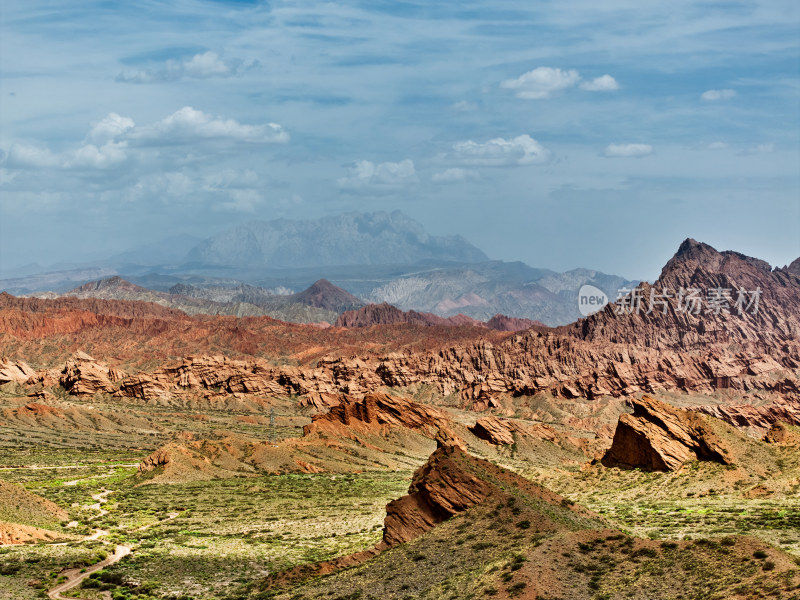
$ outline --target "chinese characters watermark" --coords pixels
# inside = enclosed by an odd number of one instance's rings
[[[616,314],[650,314],[654,312],[667,313],[671,304],[675,305],[675,312],[683,312],[697,316],[703,314],[730,314],[734,312],[740,315],[748,314],[757,315],[759,306],[759,302],[762,292],[760,288],[750,291],[743,288],[739,289],[718,287],[704,290],[694,287],[675,290],[668,289],[658,290],[651,288],[648,294],[639,287],[631,289],[627,288],[619,288],[615,308]]]

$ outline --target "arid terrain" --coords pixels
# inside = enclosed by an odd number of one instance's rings
[[[689,239],[682,243],[654,283],[641,283],[625,299],[573,324],[552,328],[528,319],[498,315],[484,321],[365,303],[325,280],[278,303],[243,288],[226,297],[185,286],[165,294],[116,279],[87,283],[68,295],[36,298],[0,295],[0,598],[167,599],[401,599],[800,598],[800,259],[783,268]]]

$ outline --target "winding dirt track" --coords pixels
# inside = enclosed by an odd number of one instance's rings
[[[60,595],[78,586],[81,582],[92,574],[104,568],[117,562],[131,553],[131,546],[124,545],[117,545],[113,554],[107,558],[87,568],[83,571],[79,568],[68,570],[61,574],[67,577],[66,581],[49,590],[47,594],[49,598],[53,599],[70,600]]]
[[[78,568],[65,571],[60,574],[68,579],[46,592],[50,599],[72,600],[61,595],[78,586],[92,574],[106,567],[114,564],[132,552],[131,546],[124,544],[116,545],[114,553],[107,558],[84,569]],[[100,493],[90,496],[98,503],[87,506],[99,511],[99,517],[109,512],[102,508],[102,503],[107,502],[107,498],[114,490],[103,489]],[[172,512],[166,518],[135,529],[133,531],[142,531],[178,517],[180,513]],[[80,541],[95,540],[109,533],[108,531],[98,529],[93,533]]]

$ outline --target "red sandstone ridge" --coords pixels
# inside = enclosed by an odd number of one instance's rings
[[[304,436],[325,432],[335,434],[370,433],[385,434],[393,428],[402,427],[422,433],[431,438],[436,438],[440,431],[449,429],[450,419],[446,414],[432,407],[410,401],[406,398],[375,392],[368,394],[360,400],[343,397],[338,405],[333,406],[328,413],[313,417],[312,423],[304,427]]]
[[[690,459],[709,460],[731,465],[732,452],[710,427],[707,418],[695,413],[677,409],[645,395],[641,400],[633,400],[633,414],[625,414],[620,417],[611,447],[602,459],[603,465],[631,468],[640,468],[650,471],[674,471]]]
[[[427,463],[416,471],[407,495],[391,502],[387,506],[387,514],[385,519],[382,546],[392,547],[416,538],[438,524],[486,499],[495,490],[495,486],[485,479],[479,477],[463,464],[468,461],[485,462],[470,456],[456,446],[442,446],[431,455]]]
[[[403,311],[385,302],[380,304],[369,304],[357,310],[347,311],[340,315],[335,324],[338,327],[369,327],[375,325],[386,325],[406,323],[411,323],[425,326],[436,325],[446,326],[483,324],[481,322],[462,315],[449,319],[430,313],[412,311]]]
[[[539,321],[522,318],[509,317],[501,314],[496,314],[486,322],[486,326],[490,329],[501,331],[522,331],[535,327],[548,328],[545,324]]]
[[[725,405],[706,405],[689,408],[691,410],[712,416],[742,429],[752,429],[758,431],[766,431],[776,423],[781,422],[796,426],[800,425],[800,402],[783,399],[779,399],[773,402],[756,406],[747,404]]]
[[[640,310],[635,312],[628,310],[619,315],[617,305],[610,304],[602,311],[557,330],[590,341],[607,341],[660,349],[687,350],[706,347],[711,344],[750,343],[769,348],[779,348],[786,342],[797,343],[800,338],[800,276],[794,263],[789,267],[771,269],[769,263],[731,251],[719,252],[706,244],[687,238],[664,267],[659,278],[652,286],[644,282],[634,292],[641,297]],[[701,298],[700,313],[696,315],[686,310],[679,310],[679,294],[681,290],[697,289]],[[739,289],[749,292],[760,290],[757,310],[744,304],[741,311],[735,307]],[[726,296],[718,311],[710,301],[715,290],[720,290]],[[746,293],[742,298],[748,303],[753,297]],[[665,292],[673,297],[664,298]]]
[[[179,316],[173,320],[159,317],[120,318],[114,314],[136,307],[149,310],[165,309],[144,303],[106,303],[97,307],[101,314],[90,313],[86,301],[29,301],[0,294],[0,329],[9,335],[1,339],[18,355],[33,360],[25,351],[40,352],[43,339],[53,340],[49,347],[61,348],[83,342],[115,356],[125,353],[167,361],[163,354],[191,346],[201,353],[211,347],[238,356],[251,355],[245,360],[194,358],[125,380],[119,388],[122,395],[159,397],[188,390],[208,390],[215,387],[232,394],[305,395],[311,393],[362,395],[384,387],[430,386],[442,395],[460,395],[463,407],[492,406],[501,395],[528,396],[542,392],[566,399],[633,396],[640,393],[677,392],[707,394],[725,388],[742,397],[774,395],[788,401],[800,401],[800,278],[787,269],[771,270],[761,261],[687,240],[662,272],[661,280],[672,286],[728,286],[762,290],[759,313],[739,315],[732,311],[694,316],[677,311],[676,306],[637,315],[616,315],[612,307],[566,328],[543,330],[534,328],[515,335],[476,327],[454,327],[404,322],[386,326],[316,329],[258,318],[246,319]],[[390,305],[372,305],[351,315],[385,313],[390,321],[405,314]],[[264,358],[287,355],[299,365],[277,366]]]
[[[513,433],[520,429],[512,422],[492,416],[479,418],[474,426],[470,428],[471,432],[478,437],[495,445],[510,445],[514,443]]]
[[[509,317],[498,314],[485,323],[465,315],[459,314],[449,317],[442,317],[432,313],[411,311],[403,311],[386,302],[379,304],[369,304],[357,310],[348,311],[340,315],[335,324],[338,327],[370,327],[376,325],[387,325],[407,323],[428,326],[469,326],[486,328],[498,331],[506,331],[510,332],[528,329],[535,326],[547,327],[540,322],[527,319]]]

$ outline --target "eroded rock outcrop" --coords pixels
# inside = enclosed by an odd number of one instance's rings
[[[739,428],[764,432],[777,423],[781,422],[793,425],[800,425],[800,400],[793,400],[779,399],[773,402],[759,405],[742,404],[730,405],[732,404],[707,405],[691,407],[692,410],[713,416]]]
[[[445,413],[432,407],[414,402],[406,398],[378,392],[368,393],[363,399],[347,398],[339,404],[332,407],[328,413],[313,417],[312,423],[304,427],[304,436],[325,432],[340,435],[344,433],[350,434],[354,432],[384,434],[391,429],[401,427],[422,433],[434,440],[441,428],[448,428],[451,420]]]
[[[608,467],[639,468],[650,471],[675,471],[686,462],[694,459],[715,461],[724,464],[731,464],[733,459],[732,452],[710,427],[702,415],[678,409],[645,395],[641,400],[632,400],[633,413],[621,415],[610,448],[603,457],[601,462]]]
[[[407,495],[391,502],[387,506],[387,514],[384,522],[383,545],[390,547],[412,540],[438,524],[486,499],[494,490],[494,486],[462,466],[459,460],[467,457],[463,450],[455,446],[442,446],[433,453],[426,464],[416,471]]]
[[[124,374],[121,370],[96,360],[84,352],[78,351],[61,367],[39,371],[30,376],[26,382],[28,385],[60,386],[73,395],[87,397],[99,393],[106,393],[111,394],[117,391],[117,383],[123,379]]]
[[[477,419],[476,424],[469,429],[475,436],[495,445],[510,445],[514,443],[514,432],[519,431],[519,429],[514,423],[504,419],[500,419],[494,416],[490,416]]]
[[[0,360],[0,385],[13,382],[22,384],[35,375],[36,373],[28,364],[22,361],[16,361],[3,357]]]

